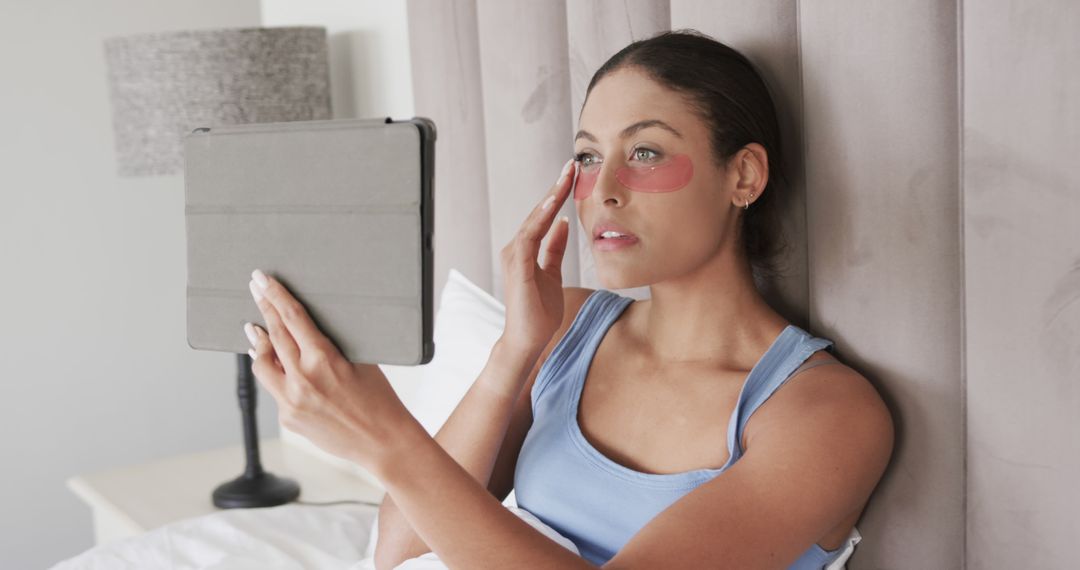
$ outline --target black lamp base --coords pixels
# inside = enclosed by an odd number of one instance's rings
[[[237,394],[242,417],[246,466],[242,475],[216,487],[212,494],[213,505],[223,509],[268,507],[282,505],[297,499],[300,493],[300,488],[297,482],[291,479],[276,476],[263,470],[260,458],[259,443],[255,418],[256,398],[255,378],[251,369],[252,362],[248,354],[237,354],[238,371]]]
[[[299,485],[292,479],[278,477],[270,473],[264,472],[257,476],[251,477],[243,475],[231,481],[219,485],[213,492],[212,498],[215,506],[222,509],[239,508],[253,508],[277,506],[291,502],[299,496],[300,490]]]

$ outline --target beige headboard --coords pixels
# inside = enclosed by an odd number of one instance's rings
[[[436,286],[440,288],[452,266],[502,299],[497,256],[564,160],[588,79],[605,59],[631,41],[665,29],[696,28],[744,52],[762,69],[779,105],[797,190],[786,219],[801,246],[789,261],[793,276],[770,287],[769,298],[787,317],[836,342],[837,353],[873,381],[892,408],[899,431],[894,459],[858,526],[864,537],[848,568],[1064,568],[1072,565],[1080,498],[1080,420],[1080,200],[1076,156],[1080,153],[1079,4],[1070,0],[957,2],[925,0],[885,1],[698,0],[649,2],[474,0],[452,2],[408,1],[416,112],[437,122]],[[598,287],[587,252],[575,235],[563,267],[566,284]]]

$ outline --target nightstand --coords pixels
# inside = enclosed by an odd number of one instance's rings
[[[236,477],[243,469],[245,456],[242,444],[230,447],[178,456],[143,464],[129,466],[73,477],[67,481],[67,487],[92,508],[96,544],[143,533],[174,521],[221,511],[212,504],[211,493],[218,484]],[[325,502],[345,500],[355,500],[380,503],[385,492],[371,477],[364,477],[355,466],[351,469],[340,463],[331,462],[279,438],[260,439],[260,453],[263,466],[269,472],[298,481],[301,488],[300,502]]]

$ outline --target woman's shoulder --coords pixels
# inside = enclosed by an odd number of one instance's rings
[[[546,359],[560,346],[575,336],[575,331],[581,331],[582,325],[578,322],[583,320],[582,313],[585,309],[585,305],[595,296],[599,296],[609,292],[603,289],[594,289],[582,287],[563,287],[563,298],[564,302],[562,322],[546,348],[542,353],[541,362]]]
[[[563,320],[561,324],[545,354],[561,342],[563,336],[568,334],[573,324],[578,318],[583,307],[590,297],[597,290],[580,287],[563,287],[563,298],[564,302],[563,313]]]
[[[789,322],[787,328],[795,328],[802,337],[796,343],[797,350],[809,349],[813,351],[798,366],[791,370],[783,383],[783,389],[777,391],[776,396],[783,394],[792,400],[798,400],[794,406],[811,404],[814,399],[829,401],[837,400],[842,403],[850,403],[854,400],[874,400],[879,410],[885,410],[884,402],[873,383],[863,374],[840,357],[835,350],[835,344],[832,340],[817,335]]]
[[[805,360],[803,366],[821,361],[834,360],[833,364],[808,366],[790,377],[779,390],[765,401],[755,413],[755,431],[762,433],[771,425],[784,430],[809,428],[828,431],[832,429],[855,430],[868,435],[875,434],[873,446],[884,456],[891,455],[894,433],[892,414],[879,391],[869,379],[856,369],[825,350],[818,350]],[[746,434],[746,448],[753,446],[753,434],[748,430]],[[814,427],[803,422],[814,422]]]
[[[600,290],[581,287],[563,287],[564,305],[564,316],[572,320],[578,313],[587,300],[595,293]]]
[[[579,299],[583,301],[598,290],[589,288],[573,286],[575,287],[563,287],[564,295],[564,299]]]
[[[620,310],[620,306],[625,305],[627,309],[631,304],[643,302],[630,297],[625,296],[613,291],[602,288],[595,289],[583,287],[564,287],[564,298],[565,306],[564,313],[571,321],[580,317],[580,313],[587,308],[590,313],[594,315]]]
[[[778,390],[775,398],[779,403],[789,399],[790,406],[803,407],[810,405],[826,405],[831,404],[842,408],[857,407],[871,412],[888,414],[888,410],[883,399],[871,380],[854,367],[841,359],[830,350],[822,349],[813,352],[789,377],[782,390]],[[818,365],[817,362],[829,362],[829,365]]]

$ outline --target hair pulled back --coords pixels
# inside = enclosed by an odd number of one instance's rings
[[[777,261],[785,246],[779,209],[786,193],[788,179],[781,151],[780,129],[773,101],[766,84],[754,65],[738,51],[696,30],[682,29],[663,32],[631,43],[609,58],[593,75],[586,91],[586,98],[596,84],[609,73],[627,67],[636,67],[661,84],[685,96],[695,112],[707,123],[716,166],[723,167],[729,158],[748,143],[757,142],[765,148],[768,158],[769,177],[764,192],[742,213],[737,234],[757,279],[778,276]]]

